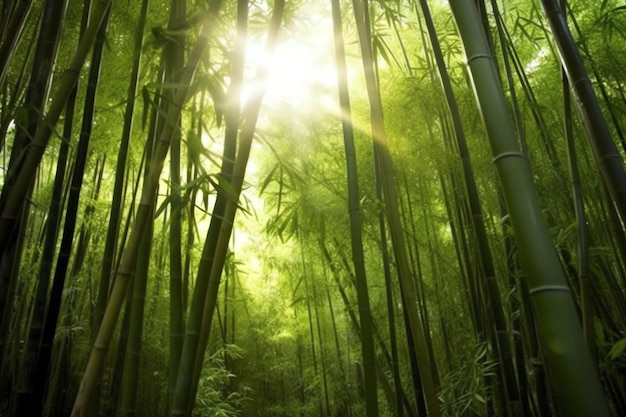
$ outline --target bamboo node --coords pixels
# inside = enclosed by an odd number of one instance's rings
[[[621,161],[621,158],[619,154],[617,153],[611,153],[606,155],[605,155],[600,159],[599,163],[603,164],[604,163],[608,160],[613,159],[617,159]]]
[[[519,157],[524,158],[524,156],[521,152],[517,151],[510,151],[508,152],[504,152],[497,155],[492,159],[492,162],[495,163],[500,159],[508,157]]]
[[[493,59],[491,54],[485,53],[477,53],[468,58],[467,63],[468,66],[470,66],[471,62],[477,59],[481,58],[485,58],[489,60],[491,60]]]
[[[548,291],[563,291],[570,292],[570,288],[568,286],[562,285],[545,285],[543,286],[539,286],[532,289],[529,289],[529,294],[534,294],[539,292]]]
[[[77,68],[69,67],[64,70],[64,73],[69,73],[75,76],[80,76],[81,70],[82,70],[82,66],[79,68]]]

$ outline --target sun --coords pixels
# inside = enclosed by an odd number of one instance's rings
[[[264,65],[269,70],[269,76],[263,101],[267,106],[282,105],[306,108],[317,102],[322,101],[336,95],[336,89],[337,77],[334,59],[332,22],[329,17],[317,19],[320,25],[285,34],[280,37],[275,50],[271,55],[267,55],[262,39],[252,37],[248,40],[246,50],[246,63],[247,71],[251,74]],[[244,88],[243,97],[244,103],[255,86],[251,84]]]

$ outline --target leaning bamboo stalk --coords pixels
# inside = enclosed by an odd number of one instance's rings
[[[167,120],[159,137],[149,169],[149,175],[146,176],[142,193],[135,217],[135,221],[126,246],[123,252],[118,271],[98,333],[94,342],[91,354],[77,396],[72,413],[72,417],[82,417],[86,415],[88,403],[94,388],[101,375],[105,358],[128,286],[135,265],[138,249],[147,223],[151,221],[154,198],[170,143],[177,121],[180,117],[183,105],[187,99],[189,88],[192,82],[196,68],[208,43],[214,27],[214,21],[217,16],[220,0],[216,0],[212,2],[197,40],[177,84],[181,86],[172,98],[172,104],[168,109]]]
[[[416,289],[411,276],[403,228],[398,203],[398,196],[394,179],[392,159],[386,141],[381,100],[374,68],[374,60],[371,45],[371,38],[365,17],[366,10],[360,0],[353,0],[353,4],[361,48],[362,59],[370,108],[372,135],[382,174],[382,186],[384,193],[394,252],[398,270],[403,299],[403,306],[407,314],[411,334],[415,342],[416,352],[416,359],[419,367],[426,404],[430,417],[438,417],[440,413],[439,401],[437,397],[437,391],[427,347],[425,341],[425,331],[417,309],[416,298]]]
[[[626,222],[626,174],[622,158],[611,136],[610,130],[601,110],[594,90],[585,68],[581,57],[566,21],[565,16],[557,0],[541,0],[542,6],[547,18],[559,52],[563,68],[570,83],[574,100],[587,134],[587,139],[593,151],[593,154],[622,223]]]
[[[125,184],[125,175],[131,136],[134,119],[135,99],[138,89],[138,82],[141,66],[141,52],[147,15],[149,0],[142,0],[141,9],[134,37],[133,55],[129,83],[127,90],[122,131],[117,157],[109,221],[103,251],[98,293],[92,326],[93,334],[97,332],[106,304],[110,285],[110,278],[113,267],[121,220],[121,216],[124,200],[123,195]]]
[[[233,58],[230,78],[231,80],[226,96],[226,102],[224,114],[225,125],[224,136],[224,144],[222,154],[220,176],[227,184],[232,182],[233,171],[237,153],[237,143],[241,118],[242,91],[244,80],[245,55],[246,45],[249,7],[248,0],[237,0],[237,22],[236,47]],[[217,237],[220,232],[221,224],[223,220],[227,201],[230,197],[225,190],[219,190],[214,207],[211,220],[205,241],[208,245],[203,253],[215,253],[215,247],[210,245],[217,244]],[[190,398],[194,398],[201,372],[204,356],[197,353],[192,380],[192,388],[189,392]],[[203,282],[211,278],[207,275],[201,274],[207,278],[203,280],[198,277],[197,286],[200,292],[207,292]],[[180,357],[173,375],[172,394],[175,387]],[[183,327],[183,334],[181,334],[181,353],[185,336]],[[207,336],[210,329],[205,329]],[[202,334],[199,342],[202,343]],[[226,287],[225,296],[228,292]],[[213,105],[218,106],[219,102]],[[227,312],[225,307],[225,317]]]
[[[0,47],[0,85],[4,83],[8,69],[17,49],[17,46],[22,38],[28,17],[32,9],[33,0],[23,0],[16,6],[16,10],[11,14],[11,18],[9,22],[5,21],[0,24],[3,28],[1,31],[0,38],[5,40]]]
[[[57,332],[58,319],[60,312],[61,302],[74,241],[75,230],[77,225],[79,205],[83,183],[84,174],[89,154],[89,147],[92,136],[93,119],[95,114],[95,105],[100,76],[103,48],[107,29],[108,17],[108,11],[98,33],[92,56],[90,71],[86,91],[83,118],[70,184],[62,238],[55,267],[52,285],[45,313],[45,320],[38,353],[36,371],[33,375],[33,382],[39,379],[45,379],[51,358],[54,337]],[[37,415],[39,411],[35,412],[29,408],[32,411],[19,414]],[[30,404],[26,407],[37,407],[42,404]],[[41,390],[38,395],[42,395]]]
[[[194,372],[194,365],[202,363],[206,345],[208,340],[223,270],[242,188],[262,100],[266,89],[261,87],[247,104],[242,116],[244,120],[241,126],[239,148],[232,173],[231,188],[229,195],[224,194],[225,204],[223,219],[219,225],[219,231],[215,242],[207,237],[198,269],[198,276],[190,310],[176,383],[172,400],[171,417],[188,415],[192,407],[191,400],[195,400],[195,395],[199,374]],[[285,4],[284,0],[280,0],[275,3],[266,44],[268,55],[273,51],[282,19]],[[268,69],[263,67],[258,76],[261,85],[265,85],[268,75]],[[208,282],[200,278],[208,275]]]
[[[43,246],[40,265],[35,286],[32,309],[24,337],[25,341],[20,361],[20,371],[12,398],[12,412],[17,415],[32,414],[26,411],[33,404],[32,397],[35,364],[40,351],[41,340],[50,286],[50,279],[52,262],[56,248],[61,199],[65,161],[60,158],[57,173],[61,179],[55,180],[54,189],[55,193],[51,203],[45,237],[42,241]],[[9,167],[15,164],[30,138],[35,134],[39,115],[46,103],[54,72],[54,63],[60,46],[60,36],[66,5],[65,1],[48,1],[43,9],[39,33],[37,37],[35,54],[27,92],[23,104],[27,114],[22,120],[16,119],[16,134],[13,142]],[[12,269],[19,267],[22,257],[22,252],[16,244],[24,238],[21,236],[9,246],[2,262],[15,265]],[[23,234],[29,224],[27,210],[24,210],[17,235]],[[11,281],[19,279],[20,273],[10,273]]]

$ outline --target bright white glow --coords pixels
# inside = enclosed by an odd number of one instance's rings
[[[266,55],[263,40],[252,38],[248,41],[246,55],[247,79],[253,79],[255,71],[264,66],[269,70],[269,78],[263,102],[271,106],[278,103],[287,104],[292,107],[309,107],[325,95],[336,95],[336,73],[333,54],[332,29],[329,15],[328,19],[320,19],[320,25],[299,33],[290,33],[281,37],[272,56]],[[243,96],[244,102],[258,86],[248,83],[244,89]]]
[[[530,74],[534,72],[541,64],[543,60],[549,53],[548,49],[544,47],[540,50],[539,51],[536,56],[531,62],[527,64],[525,68],[525,72],[526,74]]]

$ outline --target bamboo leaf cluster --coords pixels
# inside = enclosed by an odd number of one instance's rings
[[[625,117],[626,15],[620,2],[456,0],[209,1],[6,0],[0,10],[0,415],[15,416],[386,416],[626,416],[626,283]]]

